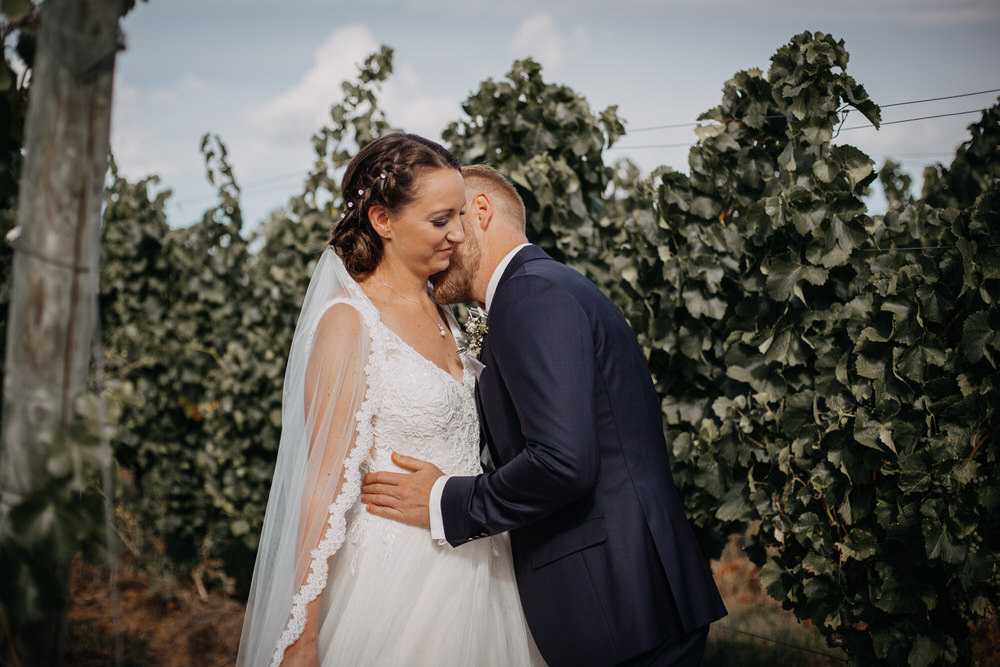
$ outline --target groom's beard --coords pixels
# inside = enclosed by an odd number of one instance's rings
[[[434,296],[436,301],[441,304],[461,303],[474,301],[473,290],[474,277],[482,255],[481,247],[473,234],[467,234],[464,242],[457,246],[452,256],[448,269],[440,273],[433,275],[430,279],[434,289]]]

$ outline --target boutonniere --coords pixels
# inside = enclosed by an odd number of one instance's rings
[[[485,311],[477,307],[469,308],[469,316],[465,323],[464,327],[466,334],[463,338],[462,344],[460,350],[461,354],[466,354],[474,358],[478,359],[481,349],[483,340],[488,330],[487,317]]]

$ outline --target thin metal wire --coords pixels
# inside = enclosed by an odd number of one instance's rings
[[[288,173],[249,183],[240,190],[244,196],[250,193],[258,193],[271,186],[280,187],[285,179],[292,178],[294,174]],[[884,108],[961,98],[989,93],[1000,92],[1000,88],[960,94],[920,99],[883,105],[879,107]],[[627,146],[614,145],[606,150],[666,149],[692,147],[694,142]],[[687,122],[628,129],[626,135],[657,130],[704,126],[698,122]],[[984,109],[968,111],[883,122],[882,126],[985,111]],[[179,209],[185,204],[213,199],[213,195],[206,194],[168,202],[168,206]],[[843,128],[846,117],[846,113],[852,111],[849,107],[841,110],[845,114],[836,133],[842,131],[869,128],[873,125],[865,125]],[[768,115],[761,117],[766,120],[785,119],[786,115]],[[816,114],[825,116],[829,114]]]
[[[934,247],[903,247],[881,248],[860,248],[859,250],[863,252],[883,252],[887,253],[892,252],[919,251],[944,250],[955,249],[958,247],[956,246],[936,246]]]
[[[102,483],[104,494],[105,526],[105,537],[108,554],[114,659],[114,665],[118,667],[122,664],[123,648],[122,644],[120,598],[117,579],[118,573],[114,534],[114,489],[112,475],[112,469],[114,458],[107,425],[107,411],[104,367],[103,334],[100,318],[100,302],[98,294],[94,294],[95,322],[91,349],[95,370],[95,381],[99,404],[99,422],[102,463]]]
[[[922,103],[936,101],[954,99],[996,92],[1000,92],[1000,89],[991,89],[982,91],[946,96],[930,98],[882,105],[879,105],[882,109],[891,107]]]
[[[15,252],[19,252],[30,256],[39,261],[56,266],[78,273],[87,273],[90,269],[87,267],[53,258],[48,256],[41,252],[34,249],[22,239],[19,238],[9,244]]]
[[[879,125],[884,126],[918,121],[984,112],[989,109],[986,108],[972,110],[933,115],[883,122]],[[628,145],[624,146],[618,145],[613,146],[607,150],[628,150],[654,148],[670,148],[689,147],[696,144],[689,142],[678,144],[642,145]],[[870,129],[874,127],[872,124],[861,125],[838,129],[838,132],[843,131],[862,129]]]
[[[1000,92],[1000,88],[960,94],[928,98],[881,105],[878,106],[882,109],[914,104],[955,99],[996,92]],[[630,129],[627,130],[627,134],[664,129],[674,129],[678,128],[698,126],[698,122],[689,122],[654,126]],[[786,116],[780,115],[768,115],[763,118],[770,119],[784,118]],[[816,114],[819,115],[828,115],[826,114]]]
[[[963,115],[974,113],[981,113],[987,111],[989,108],[981,108],[966,111],[932,115],[884,122],[879,125],[884,126],[925,120]],[[858,126],[853,126],[848,128],[844,128],[844,131],[849,130],[872,128],[872,125],[862,125]]]
[[[681,123],[648,127],[631,129],[627,130],[626,134],[664,129],[672,129],[679,128],[696,126],[700,124],[696,122],[691,122],[687,123]]]
[[[837,661],[846,662],[846,658],[841,657],[833,654],[794,644],[773,638],[742,630],[736,629],[720,623],[716,623],[711,629],[719,629],[756,638],[761,640],[766,641],[802,652],[823,656]]]
[[[612,146],[605,150],[628,150],[635,149],[658,148],[681,148],[694,146],[695,144],[691,142],[686,143],[666,144],[647,145],[629,146],[622,146],[618,145]]]

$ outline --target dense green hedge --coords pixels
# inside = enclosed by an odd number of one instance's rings
[[[720,105],[704,114],[686,174],[663,167],[644,179],[628,161],[605,165],[603,152],[626,133],[614,106],[596,114],[573,89],[544,82],[537,63],[519,60],[503,81],[486,80],[463,104],[464,117],[445,130],[444,139],[464,163],[488,161],[510,177],[525,197],[532,240],[587,274],[622,307],[646,352],[663,407],[674,470],[692,520],[705,537],[760,525],[749,547],[768,592],[847,650],[857,664],[921,665],[969,662],[966,621],[996,611],[999,484],[997,466],[1000,255],[998,251],[1000,106],[986,113],[950,166],[928,170],[921,198],[910,195],[910,179],[890,163],[878,175],[870,158],[835,138],[846,110],[879,124],[879,109],[847,73],[845,45],[827,35],[803,33],[775,53],[768,72],[742,71],[725,84]],[[299,304],[339,202],[334,175],[358,146],[391,129],[376,103],[379,85],[392,71],[392,52],[387,48],[369,58],[314,138],[316,161],[299,194],[250,235],[243,234],[237,187],[221,141],[208,135],[202,147],[220,202],[190,228],[170,229],[155,178],[132,183],[114,174],[106,208],[101,296],[106,368],[121,395],[115,456],[134,479],[135,497],[129,501],[175,567],[188,572],[212,562],[245,585],[253,560],[280,428],[281,378]],[[870,215],[863,199],[878,177],[890,205],[886,215]]]
[[[899,187],[902,177],[891,168],[883,173],[891,206],[886,216],[869,216],[862,198],[876,175],[870,159],[855,148],[832,144],[842,105],[856,109],[877,124],[878,114],[861,88],[843,72],[848,57],[843,45],[826,36],[803,34],[775,53],[769,72],[742,72],[726,84],[721,105],[703,115],[702,139],[689,156],[690,175],[665,170],[632,189],[633,208],[626,221],[632,252],[621,259],[621,275],[632,290],[623,306],[646,348],[661,391],[676,474],[692,516],[703,525],[759,520],[761,527],[749,549],[769,593],[802,618],[811,620],[861,663],[924,665],[969,660],[966,621],[994,610],[997,599],[1000,484],[997,479],[997,354],[1000,350],[997,151],[999,108],[994,106],[972,129],[974,138],[939,175],[927,174],[924,197],[914,201]]]

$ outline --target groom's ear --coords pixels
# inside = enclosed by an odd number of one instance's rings
[[[484,231],[488,228],[492,220],[494,212],[493,204],[491,198],[485,193],[480,192],[473,197],[468,205],[471,219]]]

